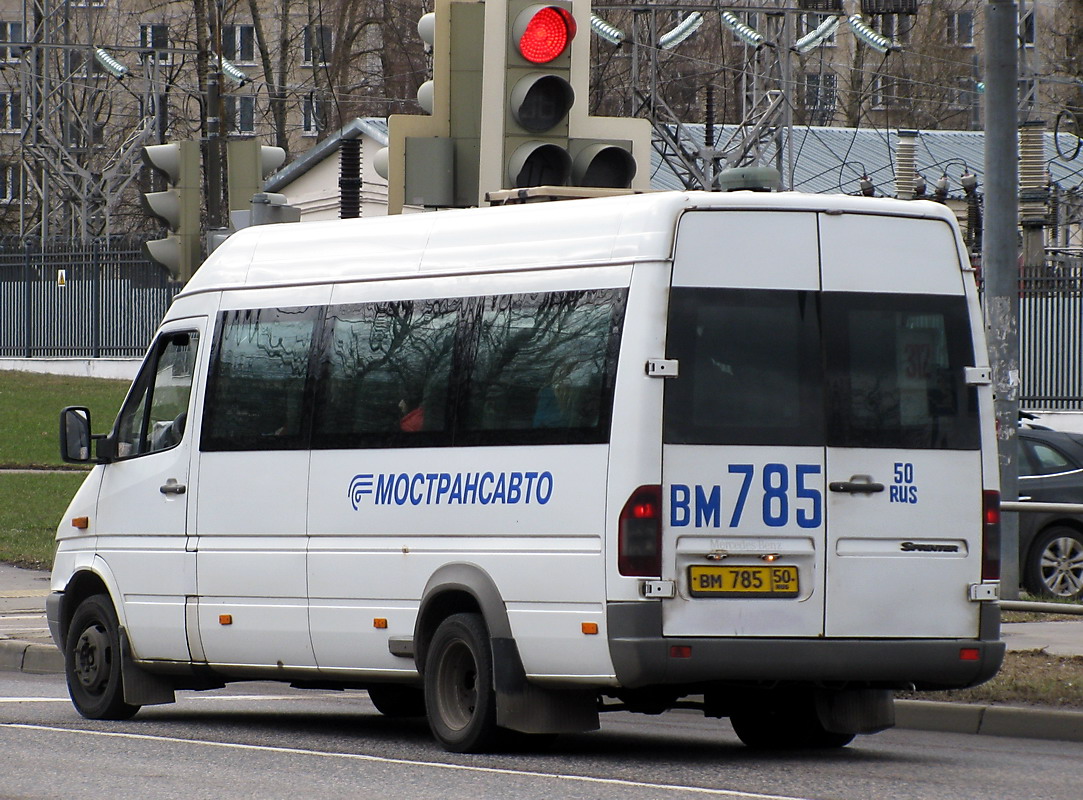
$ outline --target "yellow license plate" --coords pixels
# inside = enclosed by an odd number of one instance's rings
[[[799,590],[798,567],[781,565],[769,566],[728,566],[689,566],[689,581],[690,593],[694,596],[727,597],[797,597]]]

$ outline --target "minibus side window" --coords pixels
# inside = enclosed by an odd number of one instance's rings
[[[126,458],[169,449],[179,444],[186,427],[188,407],[193,378],[198,335],[195,331],[164,334],[157,342],[152,356],[144,365],[118,418],[114,434],[117,458]]]
[[[450,389],[450,378],[461,300],[429,300],[376,303],[333,307],[328,311],[317,401],[314,446],[326,448],[366,446],[377,447],[450,444],[450,409],[455,402]]]
[[[499,444],[599,442],[608,441],[614,368],[623,314],[623,292],[616,290],[510,295],[479,299],[466,368],[465,399],[458,443]]]
[[[300,449],[308,446],[309,418],[309,362],[312,356],[314,332],[323,310],[315,307],[256,309],[224,312],[220,315],[214,343],[205,407],[201,449],[205,451]]]

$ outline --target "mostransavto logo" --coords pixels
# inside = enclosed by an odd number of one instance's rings
[[[351,479],[348,490],[348,497],[355,512],[368,503],[375,506],[432,505],[483,505],[548,504],[554,491],[554,477],[550,471],[509,471],[504,472],[428,473],[359,473]]]

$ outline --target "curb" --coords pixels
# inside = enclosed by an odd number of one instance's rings
[[[62,674],[64,670],[64,659],[62,653],[52,644],[43,644],[11,639],[1,639],[0,644],[0,671],[15,671],[33,674]]]
[[[1034,708],[910,700],[895,700],[896,728],[977,735],[1083,742],[1083,712]],[[0,671],[14,671],[32,674],[64,674],[64,658],[56,646],[3,638],[0,642]]]
[[[968,734],[1083,742],[1083,712],[1021,707],[954,703],[929,701],[895,700],[896,726],[902,728]]]

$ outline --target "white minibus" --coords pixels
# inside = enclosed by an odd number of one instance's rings
[[[935,202],[738,191],[726,193],[675,192],[244,229],[217,249],[173,302],[110,432],[92,435],[89,410],[70,406],[61,417],[61,448],[67,460],[94,465],[59,527],[48,615],[77,711],[93,719],[127,719],[143,705],[172,702],[178,689],[212,689],[237,680],[276,680],[302,687],[364,690],[384,715],[424,715],[441,746],[462,753],[496,747],[504,731],[543,734],[592,730],[606,709],[655,713],[682,706],[729,719],[740,740],[753,747],[836,747],[894,724],[893,690],[963,688],[989,679],[999,667],[999,498],[989,370],[974,276],[951,211]]]

